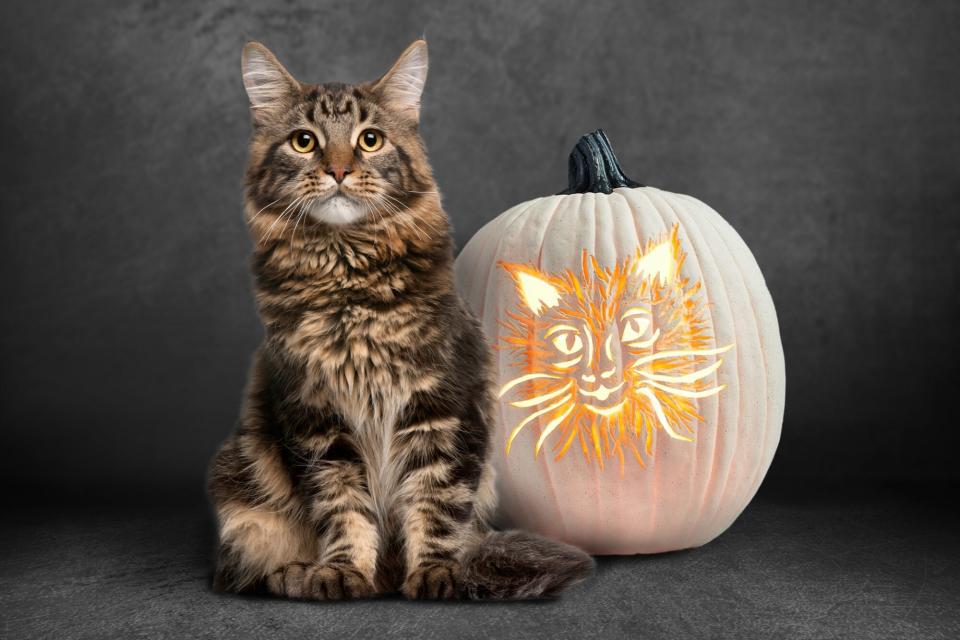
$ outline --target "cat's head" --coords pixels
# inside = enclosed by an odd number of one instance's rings
[[[435,189],[418,128],[421,95],[427,75],[427,44],[420,39],[408,47],[393,66],[379,80],[357,84],[304,84],[295,79],[266,47],[256,42],[245,45],[242,56],[243,81],[249,98],[254,127],[247,173],[247,197],[250,208],[270,210],[277,219],[306,219],[333,225],[347,225],[370,219],[388,217],[406,207],[410,198]]]
[[[531,411],[509,435],[508,447],[527,424],[542,424],[535,448],[537,454],[550,434],[559,433],[554,446],[560,458],[578,438],[586,456],[602,464],[604,458],[632,451],[642,464],[641,448],[650,456],[653,430],[661,430],[674,439],[689,440],[694,422],[699,419],[695,399],[717,394],[723,387],[713,382],[713,375],[722,360],[710,360],[731,347],[710,348],[711,338],[696,295],[700,285],[680,276],[684,257],[678,237],[678,226],[664,237],[647,243],[626,259],[606,268],[584,250],[578,274],[572,270],[550,273],[528,264],[500,263],[514,281],[518,304],[505,321],[501,347],[512,351],[522,374],[505,383],[500,392],[521,396],[510,405]]]

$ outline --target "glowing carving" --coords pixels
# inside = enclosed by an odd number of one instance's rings
[[[511,392],[522,396],[509,405],[532,411],[510,430],[506,447],[508,455],[518,435],[530,424],[542,425],[535,444],[535,456],[554,433],[553,446],[558,461],[577,440],[586,459],[603,466],[605,458],[618,457],[622,468],[628,450],[641,466],[651,454],[655,429],[677,440],[692,442],[695,424],[701,420],[696,401],[720,393],[725,386],[716,383],[714,376],[723,362],[719,356],[734,345],[715,347],[697,297],[701,284],[679,276],[685,256],[680,247],[677,225],[668,234],[639,248],[634,255],[609,268],[601,266],[594,257],[582,252],[579,275],[569,269],[557,274],[546,273],[530,265],[499,262],[514,280],[519,303],[516,311],[508,311],[499,348],[510,351],[523,374],[505,383],[499,391],[500,398]]]

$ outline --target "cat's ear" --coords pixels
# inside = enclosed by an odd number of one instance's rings
[[[255,121],[265,118],[270,111],[288,104],[289,100],[299,89],[299,84],[281,64],[269,49],[257,42],[249,42],[243,48],[241,62],[244,86],[250,101],[251,111]]]
[[[405,50],[387,73],[374,83],[373,88],[391,108],[410,117],[415,120],[419,119],[421,97],[427,76],[428,65],[427,42],[421,39],[414,42]]]
[[[634,264],[633,273],[639,277],[651,282],[658,281],[661,286],[671,284],[678,275],[680,264],[680,253],[676,226],[666,239],[655,244],[648,245],[644,251],[640,252],[640,257]]]
[[[535,315],[539,316],[547,309],[557,306],[564,291],[561,282],[539,271],[531,266],[500,262],[501,266],[508,271],[515,283],[518,295],[526,307]]]

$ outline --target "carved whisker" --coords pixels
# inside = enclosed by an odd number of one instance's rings
[[[673,376],[661,374],[656,374],[641,370],[636,370],[639,374],[650,380],[672,383],[691,383],[706,377],[716,371],[722,365],[723,359],[717,359],[714,363],[706,367],[684,375]]]
[[[644,381],[643,383],[675,395],[687,398],[703,398],[715,395],[725,389],[727,385],[721,385],[698,391],[692,391],[670,387],[654,381]]]
[[[511,402],[511,406],[520,408],[527,407],[532,407],[538,405],[559,395],[570,389],[570,387],[574,384],[571,380],[567,384],[536,397],[524,400]]]
[[[733,347],[733,343],[725,346],[711,349],[689,350],[672,350],[653,353],[638,359],[631,364],[631,368],[637,369],[644,364],[657,360],[668,358],[694,357],[715,355],[724,353]]]
[[[661,404],[655,393],[646,388],[642,388],[637,391],[648,398],[658,420],[660,425],[671,438],[689,442],[693,441],[691,437],[684,436],[676,432],[671,425],[665,415]]]
[[[521,376],[510,381],[501,387],[497,397],[500,398],[510,390],[518,385],[531,380],[542,379],[562,379],[562,377],[556,375],[541,373],[532,373]]]
[[[573,395],[568,395],[563,397],[556,403],[533,413],[528,416],[512,430],[507,442],[506,449],[508,454],[514,440],[523,428],[532,421],[543,415],[561,407],[572,399]]]
[[[569,402],[568,406],[547,425],[543,430],[537,441],[535,448],[535,456],[539,455],[542,446],[546,439],[569,415],[573,410],[575,406],[573,402]]]

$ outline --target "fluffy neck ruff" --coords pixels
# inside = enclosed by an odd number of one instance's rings
[[[283,208],[258,213],[253,202],[246,202],[246,216],[254,243],[253,267],[258,304],[268,331],[288,326],[305,311],[318,304],[344,307],[357,304],[379,306],[404,302],[423,303],[449,294],[453,288],[452,268],[453,256],[449,220],[440,205],[439,195],[434,193],[412,197],[403,209],[371,214],[354,224],[337,226],[304,219],[297,228],[279,219]]]

